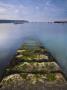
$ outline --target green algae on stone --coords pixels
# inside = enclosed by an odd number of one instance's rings
[[[40,44],[36,44],[36,45],[31,43],[31,45],[27,43],[24,43],[21,48],[17,50],[16,55],[12,61],[9,67],[7,68],[6,69],[6,75],[10,75],[6,77],[7,80],[7,77],[11,77],[12,74],[19,74],[22,79],[21,80],[26,82],[30,84],[35,84],[39,82],[41,83],[52,82],[59,82],[57,81],[62,82],[66,81],[65,80],[63,76],[60,72],[61,72],[61,70],[58,64],[55,62],[53,57],[49,53],[46,48],[45,48]],[[13,79],[10,78],[7,82],[9,83],[12,82]],[[4,79],[1,81],[4,82]],[[6,84],[6,81],[5,82]]]

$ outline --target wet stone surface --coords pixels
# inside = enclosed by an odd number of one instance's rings
[[[10,63],[9,67],[6,67],[5,71],[5,75],[0,84],[1,88],[1,90],[16,90],[14,89],[19,90],[42,90],[40,89],[45,90],[59,90],[59,89],[63,90],[64,87],[64,90],[67,90],[66,88],[67,88],[66,80],[59,65],[58,65],[53,57],[48,51],[47,49],[43,47],[41,43],[37,42],[36,42],[32,44],[31,42],[27,43],[29,42],[25,43],[21,46],[21,48],[16,51],[16,54],[12,61]]]

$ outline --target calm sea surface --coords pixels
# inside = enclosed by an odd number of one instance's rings
[[[48,48],[48,49],[56,59],[61,66],[66,75],[67,75],[67,24],[60,24],[44,23],[27,23],[23,24],[0,24],[0,70],[4,67],[9,64],[10,61],[13,57],[16,51],[23,43],[27,38],[33,38],[41,41],[46,48]]]

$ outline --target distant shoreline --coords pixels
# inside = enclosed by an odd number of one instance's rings
[[[19,24],[29,23],[29,21],[27,20],[7,20],[9,19],[6,20],[2,19],[4,20],[0,20],[0,24],[4,23],[8,23]],[[67,23],[67,21],[47,21],[47,23]]]
[[[50,21],[47,23],[67,23],[67,21]]]
[[[67,21],[54,21],[54,23],[67,23]]]
[[[30,22],[26,20],[0,20],[0,24],[3,23],[9,23],[18,24],[22,24]]]

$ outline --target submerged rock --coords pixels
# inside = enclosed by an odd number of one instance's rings
[[[3,79],[1,82],[2,88],[12,87],[10,86],[16,87],[16,85],[22,84],[20,83],[24,81],[23,80],[21,76],[19,75],[21,74],[13,74],[11,75],[10,75],[4,78]]]
[[[4,77],[1,83],[2,87],[10,86],[12,85],[17,86],[15,85],[21,84],[21,85],[25,83],[29,84],[28,85],[32,84],[36,85],[37,83],[41,83],[46,84],[48,82],[52,83],[50,82],[52,82],[56,84],[59,83],[67,82],[66,81],[62,73],[62,71],[60,67],[55,61],[55,60],[52,55],[48,52],[49,51],[40,44],[42,43],[38,44],[39,43],[31,45],[33,44],[31,43],[30,45],[30,41],[28,44],[28,42],[24,44],[23,44],[21,48],[18,50],[17,49],[16,55],[11,62],[9,67],[7,69],[6,67],[5,78]]]

